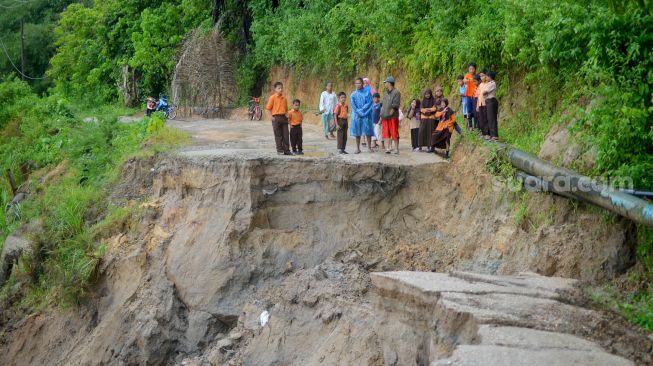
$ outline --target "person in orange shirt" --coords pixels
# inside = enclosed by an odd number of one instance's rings
[[[274,85],[275,92],[269,97],[265,108],[271,113],[272,126],[275,139],[277,154],[280,155],[292,155],[289,148],[288,111],[288,104],[286,99],[283,95],[283,84],[277,81]]]
[[[440,111],[436,112],[435,117],[440,119],[437,126],[431,137],[431,150],[435,152],[434,148],[445,149],[445,158],[449,157],[450,140],[455,128],[456,121],[455,116],[455,112],[449,108],[449,103],[447,98],[442,98],[440,102]]]
[[[339,103],[335,106],[334,111],[334,116],[336,120],[337,132],[337,148],[340,154],[348,154],[345,149],[346,149],[348,122],[349,108],[346,104],[346,93],[342,92],[338,93]]]
[[[466,88],[465,95],[468,99],[468,108],[463,110],[463,111],[468,129],[478,128],[477,116],[475,116],[477,99],[475,96],[476,92],[476,84],[474,83],[474,79],[476,75],[476,64],[472,62],[468,66],[468,73],[464,75],[464,80]]]
[[[303,115],[299,109],[302,102],[298,99],[292,101],[293,106],[292,110],[288,114],[288,118],[290,126],[290,143],[292,150],[293,154],[298,155],[304,155],[303,150],[303,134],[302,129]]]

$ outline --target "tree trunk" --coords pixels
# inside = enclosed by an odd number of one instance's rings
[[[121,81],[119,86],[123,95],[123,98],[125,106],[130,107],[135,106],[139,99],[136,71],[127,65],[123,65],[122,70]]]

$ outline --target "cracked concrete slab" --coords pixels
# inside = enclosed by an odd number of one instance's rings
[[[423,307],[432,308],[433,319],[429,320],[435,325],[439,340],[434,343],[435,350],[439,344],[448,343],[452,350],[449,357],[431,356],[431,366],[460,365],[512,365],[522,361],[530,366],[587,365],[633,365],[632,361],[609,353],[596,343],[573,334],[581,324],[594,325],[600,316],[592,310],[561,302],[561,292],[572,290],[576,281],[562,278],[540,276],[532,273],[524,273],[512,276],[494,276],[462,272],[440,273],[399,271],[375,273],[371,275],[373,284],[381,296],[381,301],[404,301],[421,303]],[[456,334],[462,330],[464,334]]]

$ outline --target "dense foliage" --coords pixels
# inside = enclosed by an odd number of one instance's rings
[[[0,82],[5,75],[17,74],[21,67],[20,44],[20,23],[22,19],[24,23],[25,75],[37,79],[31,81],[37,92],[44,92],[50,85],[49,81],[43,78],[49,65],[50,58],[55,54],[54,35],[54,28],[60,12],[68,5],[74,0],[33,0],[29,1],[9,0],[0,0]]]
[[[60,16],[61,18],[55,29],[57,53],[51,60],[52,67],[48,74],[53,78],[58,93],[92,102],[115,102],[118,97],[117,83],[120,79],[122,66],[127,65],[136,68],[141,79],[140,86],[145,94],[157,95],[167,89],[175,63],[175,54],[178,46],[187,32],[200,25],[210,26],[211,0],[153,1],[121,0],[108,0],[96,1],[89,5],[80,3],[69,6]]]

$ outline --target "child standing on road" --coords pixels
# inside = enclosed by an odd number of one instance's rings
[[[381,110],[382,104],[380,101],[380,95],[377,91],[373,95],[372,118],[374,125],[374,133],[375,135],[373,139],[374,145],[373,143],[373,148],[378,148],[379,146],[378,142],[381,141],[381,149],[385,150],[385,144],[382,138],[381,133]]]
[[[476,105],[477,101],[476,94],[476,90],[477,84],[475,83],[475,79],[478,75],[476,73],[476,64],[472,62],[468,66],[468,73],[464,75],[464,79],[466,86],[465,96],[468,98],[469,106],[469,111],[462,110],[466,117],[467,128],[471,129],[478,128],[477,118],[476,114]]]
[[[419,141],[418,141],[420,126],[420,101],[417,99],[412,99],[409,108],[407,112],[407,117],[410,121],[411,141],[413,152],[419,151]]]
[[[333,111],[337,103],[337,97],[333,91],[332,82],[327,82],[325,86],[325,91],[322,92],[320,97],[319,110],[322,115],[321,119],[323,127],[323,131],[326,139],[329,139],[329,137],[334,138],[333,132],[335,129],[335,125]]]
[[[337,137],[337,147],[340,154],[348,154],[345,149],[346,149],[348,122],[349,108],[346,104],[346,93],[342,92],[338,93],[339,102],[334,109],[333,113],[335,117],[336,121]]]
[[[275,92],[270,96],[266,105],[266,109],[271,112],[273,132],[275,137],[276,149],[278,155],[292,155],[289,149],[289,140],[288,119],[287,115],[288,109],[287,99],[283,95],[283,84],[280,82],[275,82],[274,87]]]
[[[302,130],[303,114],[299,110],[301,103],[299,99],[295,99],[292,103],[294,108],[288,113],[288,118],[290,126],[290,143],[292,150],[293,154],[298,155],[303,155],[303,134]]]
[[[472,130],[471,122],[471,97],[467,97],[467,84],[465,83],[465,79],[463,75],[459,75],[457,78],[457,83],[459,87],[459,95],[461,99],[461,104],[464,120],[465,118],[467,130],[470,131]]]
[[[477,102],[476,111],[477,125],[480,130],[482,135],[484,139],[489,139],[489,134],[487,126],[487,122],[486,105],[485,98],[484,89],[487,84],[485,75],[489,71],[484,69],[479,73],[480,81],[476,89]]]
[[[481,78],[479,74],[475,74],[473,78],[474,91],[472,99],[473,116],[474,124],[474,128],[480,131],[482,123],[481,117],[477,110],[478,108],[478,103],[479,99],[478,94],[480,87],[481,82]]]
[[[492,71],[488,71],[486,74],[486,84],[483,89],[483,93],[486,107],[486,115],[485,120],[486,126],[486,130],[490,140],[494,141],[498,141],[498,127],[497,123],[498,111],[498,102],[496,98],[496,87],[495,78],[496,74]]]

